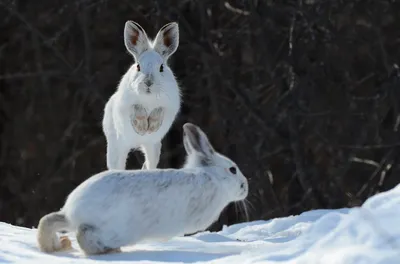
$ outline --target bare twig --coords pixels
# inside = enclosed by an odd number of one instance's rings
[[[232,6],[230,3],[226,2],[224,2],[224,6],[229,10],[235,13],[242,15],[250,15],[250,12],[248,11],[243,10]]]
[[[269,133],[269,134],[277,136],[281,138],[286,138],[286,136],[281,133],[279,133],[274,129],[272,128],[276,128],[276,124],[274,123],[268,122],[265,118],[254,105],[244,93],[234,85],[227,85],[228,88],[234,92],[237,97],[237,98],[242,105],[246,108],[252,118],[259,123],[259,124],[264,131]]]
[[[380,177],[378,184],[378,187],[381,188],[382,188],[384,181],[386,177],[387,172],[392,168],[393,164],[394,163],[390,163],[386,165],[382,171]]]
[[[376,167],[379,167],[379,163],[376,162],[376,161],[368,159],[363,159],[356,157],[352,157],[351,156],[350,161],[355,162],[366,164]]]
[[[356,197],[360,197],[368,187],[371,183],[372,181],[378,174],[381,169],[384,168],[388,161],[392,158],[393,154],[393,150],[388,151],[381,161],[375,171],[374,171],[366,182],[360,189],[356,194]]]
[[[61,75],[62,73],[58,71],[39,71],[41,72],[37,72],[19,73],[12,73],[4,74],[0,76],[0,80],[9,80],[16,79],[35,78],[42,78],[43,76],[43,75],[48,77],[50,76],[54,76]]]
[[[293,67],[290,63],[288,66],[289,72],[289,78],[288,82],[289,86],[288,94],[290,93],[291,98],[292,102],[291,110],[289,112],[289,117],[288,126],[290,137],[290,143],[293,155],[293,159],[296,166],[296,174],[298,178],[300,184],[304,192],[306,193],[310,192],[315,201],[319,203],[321,199],[318,199],[314,189],[308,180],[304,165],[303,156],[301,152],[299,133],[298,129],[299,125],[296,120],[298,118],[292,114],[295,103],[295,97],[293,93],[295,86],[296,81]],[[296,10],[295,10],[292,18],[291,25],[289,30],[288,47],[288,55],[289,59],[292,59],[293,53],[293,35],[294,29],[296,22]],[[298,5],[299,9],[302,5],[302,0],[298,0]]]
[[[74,151],[68,158],[63,161],[56,171],[53,172],[52,175],[58,175],[62,169],[66,168],[69,165],[73,163],[90,148],[95,146],[105,139],[104,138],[103,136],[98,136],[90,141],[85,147]]]
[[[46,42],[45,42],[47,38],[36,28],[20,13],[13,8],[0,2],[0,4],[4,5],[9,12],[16,16],[19,20],[23,22],[28,29],[33,33],[36,34],[46,45]],[[70,70],[74,70],[75,69],[69,61],[64,57],[60,51],[53,46],[47,44],[48,47],[53,50],[53,52]]]

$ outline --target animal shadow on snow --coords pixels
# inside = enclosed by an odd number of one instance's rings
[[[96,261],[152,261],[175,262],[179,262],[192,263],[202,261],[209,261],[214,260],[225,257],[230,256],[230,254],[224,253],[210,253],[198,251],[182,250],[171,250],[167,249],[163,250],[138,250],[130,249],[129,251],[125,251],[124,250],[120,253],[113,253],[102,255],[97,255],[87,256],[72,254],[72,253],[77,251],[75,250],[70,251],[61,253],[61,252],[54,254],[61,257],[80,258],[84,258]]]
[[[201,261],[209,261],[228,256],[230,254],[211,253],[199,252],[194,251],[172,250],[136,250],[138,251],[124,252],[118,254],[108,255],[94,257],[92,258],[98,260],[102,260],[135,261],[145,261],[143,260],[152,261],[175,262],[180,262],[191,263]]]

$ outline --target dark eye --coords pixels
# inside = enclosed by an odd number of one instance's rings
[[[234,167],[230,167],[229,169],[232,174],[236,174],[237,172],[236,168]]]
[[[141,65],[137,64],[137,71],[140,71],[140,66]]]
[[[158,71],[163,72],[164,68],[163,70],[163,64],[161,64],[160,69],[160,70]]]

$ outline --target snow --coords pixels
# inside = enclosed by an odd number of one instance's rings
[[[52,254],[45,254],[38,251],[35,238],[36,229],[23,228],[0,222],[0,263],[80,263],[84,264],[99,263],[236,263],[244,264],[256,263],[337,264],[373,264],[378,263],[391,264],[400,263],[400,185],[391,190],[374,196],[367,200],[361,207],[348,209],[328,210],[313,210],[299,215],[265,221],[256,221],[224,227],[222,231],[213,233],[209,232],[204,232],[188,237],[177,237],[167,242],[142,244],[124,248],[122,253],[97,256],[85,257],[78,249],[75,239],[73,239],[74,250],[67,252]]]

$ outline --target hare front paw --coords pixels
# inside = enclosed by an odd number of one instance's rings
[[[142,135],[143,135],[147,132],[148,128],[148,121],[147,112],[145,108],[142,106],[137,104],[133,106],[133,116],[131,117],[132,125],[137,134]]]
[[[159,108],[155,108],[150,114],[148,120],[148,131],[149,133],[156,132],[161,126],[163,121],[164,113],[164,109],[161,107],[157,107]]]

